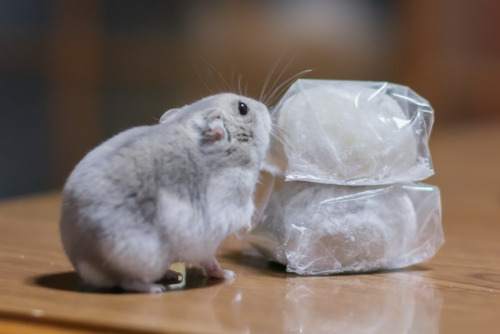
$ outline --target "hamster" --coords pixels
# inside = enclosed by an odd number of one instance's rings
[[[229,280],[236,276],[233,272],[222,269],[214,256],[218,246],[227,236],[249,225],[254,210],[253,195],[259,172],[269,145],[271,120],[267,107],[259,101],[227,92],[207,97],[184,107],[167,111],[158,124],[133,128],[118,134],[88,153],[71,173],[63,189],[60,229],[64,249],[74,268],[86,284],[99,288],[120,287],[126,291],[157,293],[167,289],[157,282],[164,279],[177,279],[180,274],[168,269],[173,262],[200,264],[206,276]]]

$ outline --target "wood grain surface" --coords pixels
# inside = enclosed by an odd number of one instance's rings
[[[436,130],[430,143],[437,175],[425,182],[440,186],[443,206],[443,221],[446,243],[436,256],[428,262],[401,270],[357,275],[337,275],[322,277],[303,277],[288,273],[280,266],[241,252],[242,245],[233,238],[228,239],[220,249],[218,257],[223,267],[235,271],[238,278],[229,283],[204,278],[198,268],[177,267],[186,273],[184,282],[159,295],[117,293],[113,291],[92,291],[83,289],[63,252],[58,229],[60,193],[52,193],[0,202],[0,333],[282,333],[499,333],[500,323],[500,125],[480,126],[472,124],[466,127]]]

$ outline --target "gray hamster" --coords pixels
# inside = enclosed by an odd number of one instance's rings
[[[218,246],[227,236],[249,225],[254,210],[253,195],[259,172],[269,145],[271,122],[269,112],[264,103],[228,92],[207,97],[189,105],[166,112],[158,124],[133,128],[118,134],[88,153],[69,176],[63,190],[60,230],[64,248],[74,268],[86,284],[99,288],[120,287],[127,291],[144,292],[165,292],[165,286],[157,282],[163,279],[175,279],[180,275],[168,268],[174,262],[200,264],[207,276],[224,279],[235,278],[234,272],[222,269],[214,256]]]

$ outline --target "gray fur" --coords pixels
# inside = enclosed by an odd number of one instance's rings
[[[157,292],[165,290],[154,282],[169,274],[168,267],[174,262],[201,263],[208,276],[231,278],[235,274],[221,269],[214,256],[218,246],[225,237],[249,225],[254,206],[252,197],[260,168],[269,143],[271,124],[267,108],[260,102],[244,97],[228,93],[211,96],[179,109],[175,109],[162,116],[160,124],[138,127],[122,132],[91,151],[75,168],[64,187],[60,227],[64,248],[72,264],[85,282],[96,287],[120,286],[127,290]],[[237,103],[241,101],[248,105],[250,112],[244,116],[239,114]]]

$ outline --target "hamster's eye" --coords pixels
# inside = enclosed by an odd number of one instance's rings
[[[238,108],[240,115],[247,115],[249,110],[248,111],[248,106],[244,103],[243,102],[239,102],[238,104]]]

